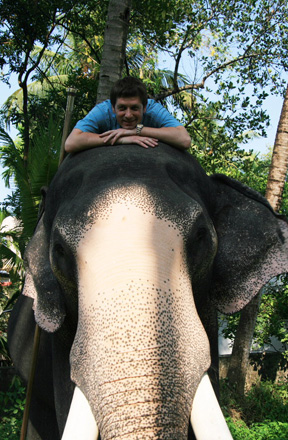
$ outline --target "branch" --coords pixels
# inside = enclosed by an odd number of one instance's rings
[[[160,93],[154,97],[157,100],[165,99],[167,97],[183,91],[195,89],[195,90],[199,89],[204,88],[206,80],[211,76],[216,73],[230,65],[244,59],[249,59],[256,58],[260,55],[254,54],[247,55],[250,51],[253,46],[262,36],[263,32],[267,33],[269,28],[270,33],[276,25],[276,23],[270,25],[272,17],[276,14],[276,10],[265,18],[263,26],[265,25],[261,33],[257,35],[245,50],[242,56],[229,61],[223,64],[216,68],[206,75],[200,83],[186,85],[182,87],[178,87],[178,83],[177,81],[179,65],[182,54],[188,46],[185,45],[188,38],[188,34],[191,30],[191,26],[188,27],[179,50],[178,49],[177,57],[175,63],[174,75],[173,82],[173,88],[170,88]],[[214,18],[214,13],[212,13],[205,22],[205,25]],[[204,22],[199,30],[200,31],[204,28]]]
[[[83,35],[82,33],[72,29],[67,26],[63,23],[59,23],[65,30],[79,36],[88,46],[95,55],[96,61],[99,65],[101,62],[101,60],[98,54],[99,53],[99,49],[98,52],[91,44],[86,37],[84,33]],[[91,59],[93,58],[89,55]]]
[[[194,90],[203,89],[208,78],[209,78],[216,73],[235,63],[245,59],[257,58],[260,55],[256,54],[252,54],[250,55],[244,55],[234,59],[226,62],[217,67],[204,76],[201,82],[196,84],[188,84],[184,86],[180,87],[176,87],[170,88],[154,96],[154,100],[159,100],[164,99],[177,93],[188,90]]]
[[[178,89],[178,80],[177,82],[178,72],[179,66],[182,54],[190,45],[186,45],[187,40],[189,36],[190,32],[193,27],[193,25],[189,25],[191,26],[188,26],[184,37],[179,50],[178,51],[177,58],[176,58],[174,74],[173,83],[174,89]],[[211,21],[214,15],[213,14],[208,17],[206,21],[202,23],[202,24],[197,30],[197,35],[202,31],[209,21]]]
[[[173,82],[174,89],[177,89],[178,87],[178,80],[177,82],[178,72],[179,66],[182,54],[186,48],[186,45],[185,45],[188,38],[188,33],[190,33],[191,26],[189,26],[186,31],[186,33],[184,37],[176,58],[174,73]]]
[[[31,72],[37,68],[38,68],[39,65],[41,61],[43,55],[45,51],[49,44],[49,39],[54,30],[56,26],[56,24],[53,24],[46,36],[46,40],[42,48],[38,54],[36,61],[33,62],[30,68],[26,71],[25,78],[25,83],[26,83]],[[28,55],[28,56],[31,62],[32,61],[34,60],[30,57],[30,52]]]

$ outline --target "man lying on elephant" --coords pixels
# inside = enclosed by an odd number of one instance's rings
[[[190,136],[184,127],[159,103],[147,97],[147,91],[145,86],[141,80],[131,77],[126,77],[117,81],[111,90],[110,99],[103,102],[97,105],[90,111],[86,117],[78,122],[66,141],[65,146],[66,152],[71,153],[100,146],[120,144],[136,144],[145,148],[154,147],[158,145],[158,141],[164,142],[180,149],[189,149],[191,142]]]

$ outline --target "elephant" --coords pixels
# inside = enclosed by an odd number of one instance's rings
[[[219,174],[208,176],[192,155],[160,142],[157,148],[145,149],[135,145],[100,147],[68,155],[59,168],[44,197],[44,207],[34,234],[26,249],[26,276],[23,291],[11,314],[8,332],[10,352],[19,374],[27,381],[31,360],[35,320],[42,330],[30,414],[28,440],[86,439],[174,439],[223,440],[232,438],[218,404],[218,336],[217,313],[232,314],[244,308],[266,282],[275,276],[288,271],[288,228],[286,219],[274,211],[263,196],[232,178]]]

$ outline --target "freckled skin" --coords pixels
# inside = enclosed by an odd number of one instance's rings
[[[12,314],[9,327],[9,341],[11,354],[21,375],[27,380],[33,335],[34,313],[31,308],[33,297],[36,320],[43,329],[30,419],[28,440],[60,440],[64,428],[75,383],[79,386],[88,400],[100,430],[101,439],[194,439],[188,427],[193,398],[202,375],[208,370],[213,383],[217,385],[217,310],[232,313],[244,307],[261,286],[274,276],[288,270],[287,224],[273,213],[267,202],[259,194],[224,176],[208,177],[190,154],[162,144],[158,148],[146,150],[134,146],[106,147],[90,150],[66,157],[47,194],[45,213],[27,250],[28,269],[24,292]]]
[[[82,389],[90,402],[96,402],[93,411],[103,439],[128,435],[133,419],[133,429],[141,430],[147,438],[155,438],[151,425],[162,429],[161,438],[187,439],[188,421],[196,385],[210,365],[209,342],[196,312],[185,255],[184,238],[177,226],[158,219],[149,205],[145,206],[146,191],[137,187],[131,187],[127,195],[121,190],[117,191],[119,202],[114,201],[109,212],[105,201],[104,211],[80,242],[77,251],[80,311],[77,332],[70,355],[72,380]],[[191,206],[190,216],[196,215],[196,208]],[[95,369],[90,368],[92,362]]]

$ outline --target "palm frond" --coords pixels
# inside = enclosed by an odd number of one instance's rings
[[[18,182],[21,204],[21,215],[23,222],[24,230],[28,240],[32,235],[37,221],[39,206],[41,199],[41,188],[49,185],[57,170],[61,143],[62,134],[59,129],[59,125],[53,119],[50,115],[48,125],[44,127],[40,127],[33,137],[28,159],[28,171],[29,179],[20,179]]]
[[[8,133],[1,127],[0,128],[0,141],[3,145],[8,146],[14,143],[12,139]]]
[[[70,74],[73,70],[73,69],[77,68],[77,65],[71,56],[68,56],[71,54],[56,52],[46,49],[42,56],[40,65],[38,70],[39,78],[42,76],[43,79],[43,71],[47,77],[56,75],[58,76]],[[32,58],[36,58],[42,50],[42,48],[36,45],[32,53]]]
[[[4,170],[2,174],[3,179],[6,187],[10,187],[10,180],[15,174],[17,168],[23,168],[22,147],[21,143],[17,144],[12,139],[6,131],[0,126],[0,161]]]
[[[68,77],[67,73],[62,75],[56,75],[48,77],[44,79],[38,80],[33,82],[28,85],[28,92],[30,96],[45,97],[48,91],[52,89],[61,90],[66,85],[64,84],[68,81]],[[23,90],[20,88],[13,93],[4,103],[1,108],[1,113],[3,114],[6,124],[10,120],[13,110],[17,109],[19,112],[23,112]]]
[[[24,244],[32,236],[37,221],[39,205],[41,200],[41,186],[48,186],[57,170],[62,135],[58,124],[51,115],[47,126],[38,128],[31,140],[31,147],[29,151],[28,164],[27,169],[23,165],[23,157],[22,148],[17,146],[7,134],[4,130],[0,130],[2,142],[0,153],[0,159],[5,170],[2,176],[5,178],[7,185],[12,178],[17,189],[8,198],[16,210],[23,223],[23,230],[22,237]]]

